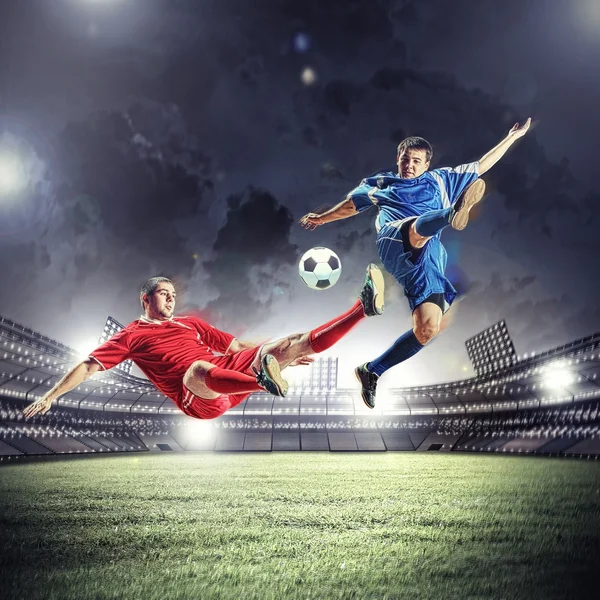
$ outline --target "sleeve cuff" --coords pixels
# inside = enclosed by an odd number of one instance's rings
[[[103,371],[105,371],[107,370],[103,363],[98,359],[95,357],[91,355],[87,358],[93,360],[98,363]]]

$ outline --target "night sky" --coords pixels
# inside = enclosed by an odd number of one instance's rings
[[[307,211],[335,204],[366,175],[394,167],[396,145],[406,135],[422,135],[434,145],[433,168],[475,161],[499,141],[515,122],[532,116],[534,128],[484,177],[491,191],[477,217],[464,232],[444,231],[450,277],[464,295],[454,308],[453,326],[410,362],[385,376],[393,387],[457,379],[472,375],[463,341],[504,317],[519,354],[545,350],[599,330],[600,189],[596,147],[600,131],[600,0],[252,0],[24,0],[0,5],[0,314],[74,347],[89,346],[109,314],[124,324],[139,316],[139,286],[156,273],[173,277],[180,292],[178,312],[198,310],[215,324],[244,339],[259,341],[315,326],[350,307],[362,283],[366,264],[376,260],[374,210],[307,233],[297,222]],[[385,315],[367,321],[328,354],[341,356],[341,385],[350,380],[354,366],[377,355],[411,325],[409,308],[398,285],[389,278]],[[343,276],[333,289],[321,292],[309,290],[298,278],[297,261],[304,251],[317,244],[333,248],[343,261]]]

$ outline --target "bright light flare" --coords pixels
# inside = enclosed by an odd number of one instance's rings
[[[0,149],[0,196],[9,195],[17,193],[26,186],[27,180],[23,163],[17,155],[5,149]]]
[[[565,387],[574,381],[574,377],[573,373],[563,368],[557,368],[557,369],[550,371],[544,375],[543,381],[547,388],[563,388]]]
[[[202,441],[206,443],[216,440],[217,435],[217,431],[212,421],[208,420],[194,419],[190,418],[186,422],[184,426],[186,437],[191,440],[198,441]]]
[[[310,36],[303,32],[299,32],[294,36],[293,41],[293,46],[295,51],[299,53],[304,53],[309,50],[311,45],[311,41]]]
[[[600,5],[597,0],[587,0],[583,5],[584,10],[582,12],[582,20],[589,26],[597,31],[597,28],[600,27]]]
[[[82,361],[88,358],[90,353],[94,350],[99,346],[99,342],[97,337],[91,337],[82,341],[75,346],[78,361]]]
[[[315,83],[317,79],[317,74],[315,70],[310,67],[305,67],[301,74],[301,80],[304,85],[309,86]]]

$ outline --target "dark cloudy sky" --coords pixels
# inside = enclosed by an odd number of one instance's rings
[[[17,192],[3,191],[0,200],[0,314],[76,347],[96,336],[108,314],[125,323],[139,315],[138,288],[146,277],[160,273],[176,279],[182,307],[202,310],[217,325],[247,339],[259,340],[309,328],[350,306],[361,284],[366,263],[376,259],[372,212],[306,233],[296,222],[306,211],[336,202],[362,178],[376,170],[393,167],[395,146],[407,134],[425,135],[434,145],[434,166],[454,165],[477,159],[500,140],[514,122],[532,115],[536,127],[485,177],[491,192],[477,220],[462,233],[446,231],[443,238],[449,252],[449,273],[466,293],[455,308],[453,327],[405,367],[390,373],[388,384],[398,386],[470,376],[464,339],[505,317],[519,353],[543,350],[599,330],[600,188],[595,146],[600,133],[600,2],[596,0],[324,0],[25,0],[0,3],[0,177],[10,161],[28,185]],[[372,357],[410,327],[410,313],[399,288],[390,280],[386,315],[366,322],[336,349],[344,372]],[[302,252],[317,244],[335,249],[344,263],[341,281],[327,292],[312,292],[299,281],[296,264]],[[301,78],[308,66],[316,76],[313,82]]]

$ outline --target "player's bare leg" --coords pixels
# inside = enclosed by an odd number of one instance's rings
[[[191,365],[184,376],[183,381],[185,387],[193,393],[197,397],[205,399],[217,399],[221,394],[210,389],[205,383],[206,375],[209,371],[215,368],[215,365],[204,361],[197,361]]]
[[[218,367],[205,361],[196,361],[188,369],[183,379],[184,386],[197,397],[212,401],[223,394],[240,394],[264,390],[276,396],[285,396],[289,385],[281,376],[279,364],[273,356],[267,353],[263,353],[254,370],[255,375],[252,375]]]
[[[351,330],[363,318],[382,314],[384,307],[384,281],[382,273],[376,265],[370,264],[367,269],[365,281],[358,300],[350,310],[329,322],[309,332],[293,334],[284,338],[265,344],[258,354],[254,366],[260,358],[266,354],[270,354],[275,357],[282,369],[300,357],[307,356],[323,351],[332,346]]]
[[[416,229],[416,218],[411,224],[408,230],[409,234],[409,239],[410,245],[414,248],[418,249],[423,248],[425,244],[433,236],[424,236],[419,234]]]
[[[388,369],[406,360],[418,352],[439,333],[442,320],[442,309],[436,304],[432,302],[424,302],[416,307],[413,313],[413,328],[405,333],[389,348],[380,356],[374,360],[359,366],[355,370],[355,375],[361,385],[361,396],[366,405],[370,408],[375,408],[376,393],[379,377]]]
[[[454,319],[455,312],[450,308],[447,312],[443,314],[440,324],[439,328],[438,335],[445,331],[450,325]]]
[[[262,347],[255,360],[253,368],[264,354],[270,354],[275,357],[281,369],[285,368],[292,362],[298,358],[304,356],[308,356],[315,353],[315,351],[310,344],[309,333],[302,333],[292,334],[284,338],[266,344]]]
[[[425,345],[435,337],[439,333],[442,320],[442,310],[437,304],[430,302],[424,302],[415,308],[413,315],[413,331],[420,344]]]

